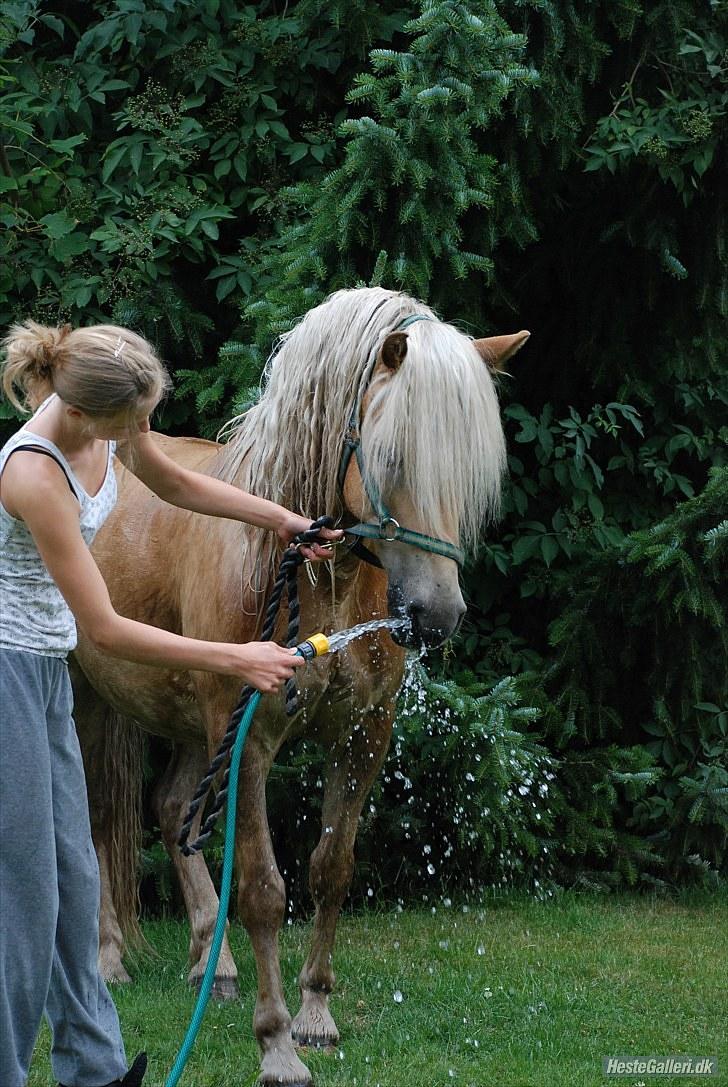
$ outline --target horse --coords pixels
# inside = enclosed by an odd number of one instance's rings
[[[312,1078],[295,1045],[332,1046],[340,1036],[328,1005],[335,980],[332,961],[337,919],[352,878],[355,836],[362,807],[387,753],[407,646],[437,646],[454,634],[466,610],[459,584],[459,565],[497,511],[506,450],[496,391],[496,373],[529,336],[527,332],[474,340],[404,293],[375,287],[339,290],[307,313],[280,341],[266,366],[260,400],[228,426],[225,443],[154,435],[161,448],[176,461],[309,515],[331,514],[356,543],[338,548],[328,576],[300,580],[301,636],[347,628],[371,618],[407,618],[398,631],[379,630],[311,663],[297,674],[299,709],[287,717],[280,696],[263,697],[246,742],[240,773],[236,849],[238,913],[249,934],[257,966],[258,988],[253,1027],[261,1052],[260,1084],[309,1087]],[[103,723],[110,711],[174,742],[175,754],[156,793],[161,833],[179,874],[190,922],[191,983],[198,983],[206,966],[217,901],[202,855],[183,858],[175,844],[189,797],[223,735],[239,693],[236,679],[203,672],[178,672],[104,657],[81,634],[75,655],[76,719],[86,760],[92,822],[102,878],[101,962],[106,978],[124,979],[122,936],[111,895],[119,833],[110,831],[117,804],[98,765],[120,772]],[[120,614],[199,639],[242,641],[256,638],[282,544],[269,532],[228,520],[205,517],[165,504],[120,465],[118,506],[97,537],[92,550]],[[276,938],[287,908],[285,886],[276,864],[266,813],[265,780],[282,745],[303,736],[317,740],[327,752],[320,840],[310,857],[309,884],[315,910],[311,949],[298,980],[302,1005],[292,1020],[284,998]],[[236,992],[236,969],[226,940],[216,972],[217,996]],[[275,637],[286,628],[283,610]]]

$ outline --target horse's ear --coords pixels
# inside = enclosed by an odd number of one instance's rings
[[[403,361],[407,353],[407,335],[403,332],[392,332],[386,336],[382,344],[379,357],[381,362],[389,369],[393,371],[397,370]]]
[[[526,342],[530,336],[530,331],[523,330],[517,333],[474,340],[473,344],[490,369],[496,372],[502,372],[505,364]]]

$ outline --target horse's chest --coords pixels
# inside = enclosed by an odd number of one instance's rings
[[[301,710],[295,722],[294,731],[317,737],[322,743],[333,743],[343,735],[348,735],[354,725],[365,716],[394,697],[401,681],[401,669],[389,667],[385,669],[372,668],[368,662],[353,654],[342,653],[326,660],[327,668],[323,669],[324,661],[308,669],[301,685],[300,703]],[[317,676],[317,668],[322,670]]]

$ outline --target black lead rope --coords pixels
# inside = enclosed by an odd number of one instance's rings
[[[212,834],[215,823],[226,802],[230,769],[229,761],[240,724],[250,699],[256,688],[247,684],[241,692],[238,702],[231,716],[224,738],[205,776],[198,785],[190,805],[178,839],[178,844],[184,856],[190,856],[202,850]],[[297,578],[298,568],[305,561],[300,552],[300,546],[322,541],[319,537],[320,528],[333,526],[332,517],[322,517],[312,523],[309,529],[298,535],[283,554],[267,607],[260,641],[272,640],[285,588],[288,602],[288,615],[287,646],[292,648],[298,644],[300,611]],[[191,826],[217,775],[227,762],[222,784],[215,797],[213,804],[196,840],[189,844]],[[290,716],[297,711],[297,691],[295,678],[286,681],[286,713]]]

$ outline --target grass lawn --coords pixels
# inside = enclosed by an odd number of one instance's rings
[[[500,896],[469,907],[438,905],[436,911],[370,912],[341,918],[335,960],[339,986],[330,1003],[341,1034],[341,1045],[331,1053],[309,1052],[303,1055],[319,1087],[591,1087],[597,1085],[728,1083],[728,901],[720,895],[694,895],[668,899],[628,896],[601,897],[566,893],[544,903],[520,896]],[[147,923],[144,931],[159,956],[136,965],[134,985],[113,988],[130,1058],[142,1047],[150,1054],[149,1086],[162,1087],[181,1043],[195,1002],[185,982],[187,934],[182,922]],[[243,997],[239,1002],[210,1006],[180,1087],[252,1087],[257,1077],[258,1055],[251,1028],[255,989],[254,968],[245,933],[236,923],[231,934]],[[677,1055],[718,1056],[720,1076],[603,1077],[600,1063],[603,1055]],[[308,945],[309,925],[293,924],[283,932],[281,954],[290,1010],[297,1010],[296,976]],[[44,1025],[30,1073],[29,1087],[50,1087],[49,1034]]]

